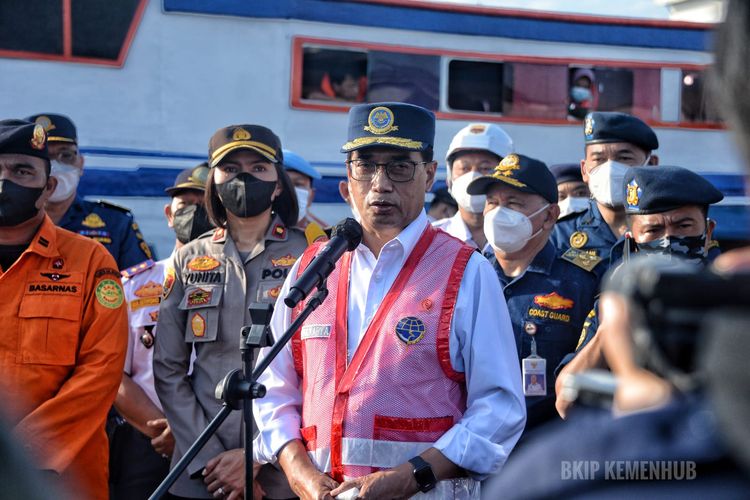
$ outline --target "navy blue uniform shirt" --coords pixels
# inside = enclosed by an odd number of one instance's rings
[[[555,397],[554,369],[565,355],[575,350],[584,320],[591,309],[598,289],[598,281],[594,273],[585,270],[557,256],[556,249],[550,242],[538,253],[524,273],[514,278],[506,277],[494,255],[490,259],[500,280],[508,307],[518,350],[519,360],[531,354],[531,336],[525,331],[534,328],[538,355],[546,359],[546,374],[547,396],[531,396],[526,398],[527,408],[527,430],[557,415],[554,407]]]
[[[144,240],[132,215],[127,209],[101,201],[96,202],[88,201],[76,196],[75,200],[60,220],[58,226],[98,241],[103,244],[115,259],[120,271],[140,263],[152,257],[149,247]]]
[[[610,253],[612,248],[619,239],[612,231],[602,216],[595,201],[589,199],[589,208],[584,212],[571,215],[562,219],[556,223],[550,238],[560,254],[567,260],[582,259],[588,264],[600,281],[610,266]]]

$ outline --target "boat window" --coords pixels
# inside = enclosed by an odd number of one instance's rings
[[[303,99],[319,100],[346,103],[363,102],[367,91],[367,53],[363,51],[309,47],[305,47],[303,55],[302,95]]]
[[[368,54],[368,75],[367,102],[396,101],[405,102],[421,106],[434,111],[438,110],[439,100],[440,56],[410,54],[382,51],[373,51]]]
[[[707,84],[705,71],[686,71],[682,72],[681,99],[681,120],[688,122],[721,122],[718,103]]]
[[[504,63],[457,60],[451,60],[448,67],[448,106],[451,110],[496,113],[503,113],[503,95],[511,90],[504,85]]]

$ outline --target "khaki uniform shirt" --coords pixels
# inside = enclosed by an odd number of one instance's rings
[[[251,324],[248,308],[252,302],[274,303],[291,267],[307,246],[304,234],[298,229],[286,228],[278,218],[274,218],[263,241],[243,260],[227,230],[219,228],[191,242],[176,253],[173,268],[167,270],[158,321],[158,334],[155,345],[153,366],[156,390],[176,440],[173,465],[178,461],[221,407],[222,401],[215,399],[215,388],[227,373],[242,366],[239,344],[241,327]],[[231,414],[192,462],[170,491],[178,496],[210,498],[200,473],[207,461],[225,451],[242,447],[242,415],[239,410]],[[194,345],[196,354],[192,373],[188,375],[191,353]]]

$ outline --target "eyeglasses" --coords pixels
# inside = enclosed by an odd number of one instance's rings
[[[359,181],[370,181],[375,177],[378,167],[383,167],[386,175],[392,182],[408,182],[413,180],[417,164],[425,164],[430,163],[424,161],[418,162],[407,160],[395,160],[384,163],[379,163],[374,161],[357,159],[355,160],[346,160],[348,165],[353,179]]]

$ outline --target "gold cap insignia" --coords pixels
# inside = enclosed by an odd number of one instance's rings
[[[584,126],[584,135],[589,136],[593,134],[594,126],[594,120],[592,116],[591,115],[587,115],[585,119]]]
[[[38,150],[44,149],[46,141],[46,134],[45,130],[43,126],[39,124],[35,125],[30,143],[31,147]]]
[[[239,127],[234,129],[232,137],[233,142],[234,141],[243,141],[251,139],[251,135],[248,131],[241,127]]]
[[[626,200],[629,207],[637,208],[639,203],[639,195],[641,191],[635,179],[628,184],[627,189]]]
[[[475,134],[481,134],[485,132],[487,126],[480,124],[476,125],[472,125],[469,130],[470,133]]]
[[[510,154],[505,157],[502,160],[499,164],[495,169],[495,172],[501,175],[506,176],[512,176],[514,171],[520,169],[520,158],[515,154]]]
[[[577,231],[572,234],[571,235],[569,240],[570,244],[573,248],[582,248],[588,242],[588,236],[585,232]]]
[[[50,118],[44,115],[42,115],[36,118],[35,123],[43,127],[44,131],[48,132],[57,128],[52,122]]]
[[[388,108],[383,106],[379,106],[372,109],[368,117],[368,125],[364,127],[364,130],[377,135],[387,134],[392,131],[397,131],[398,127],[394,124],[395,120],[394,113]]]

